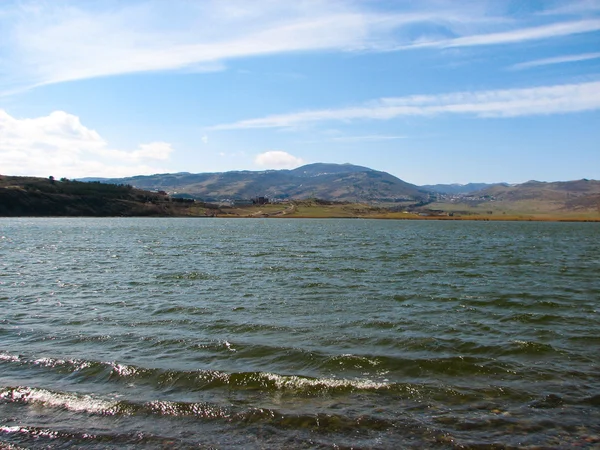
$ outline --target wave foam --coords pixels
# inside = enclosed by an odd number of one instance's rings
[[[98,399],[88,395],[81,395],[69,393],[65,393],[53,392],[45,389],[26,387],[18,387],[14,388],[10,388],[0,391],[0,399],[16,402],[40,404],[44,406],[63,408],[76,412],[85,412],[95,414],[102,414],[114,408],[117,403]]]

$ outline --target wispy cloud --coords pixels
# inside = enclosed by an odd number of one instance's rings
[[[510,67],[511,69],[516,70],[526,69],[540,66],[558,64],[596,59],[600,58],[600,52],[595,53],[589,53],[573,55],[568,55],[549,58],[540,59],[516,64]]]
[[[258,0],[251,4],[241,0],[207,2],[169,2],[149,1],[126,4],[109,9],[98,9],[103,3],[85,4],[78,2],[31,2],[0,5],[0,10],[5,16],[0,23],[0,57],[4,65],[4,74],[0,73],[0,92],[17,91],[21,88],[81,79],[129,73],[164,70],[216,71],[225,69],[224,61],[229,59],[297,51],[350,50],[372,49],[391,44],[392,31],[403,25],[424,21],[448,20],[439,13],[386,14],[360,7],[356,3],[319,0],[303,2],[277,2]]]
[[[600,109],[600,82],[583,83],[515,89],[469,92],[461,92],[437,95],[426,95],[378,99],[363,105],[345,108],[313,110],[244,120],[233,123],[213,126],[212,130],[295,127],[299,125],[329,121],[387,120],[403,116],[432,116],[442,114],[468,114],[478,117],[509,117],[573,113]]]
[[[562,36],[591,32],[600,30],[600,20],[594,19],[589,20],[585,20],[557,23],[548,25],[518,29],[494,33],[480,34],[449,39],[416,43],[400,47],[401,48],[419,48],[430,47],[445,48],[464,47],[505,44],[512,44],[527,41],[561,37]]]
[[[150,0],[126,3],[28,0],[0,3],[0,93],[14,93],[36,86],[81,79],[140,72],[171,70],[203,72],[225,70],[227,61],[232,59],[303,51],[388,51],[427,47],[442,48],[516,43],[529,40],[551,38],[600,30],[600,20],[589,18],[577,21],[561,22],[559,17],[543,18],[554,23],[534,27],[489,13],[483,5],[487,2],[472,2],[466,8],[450,2],[422,1],[417,6],[401,3],[386,11],[375,2],[359,1],[310,0],[299,2],[274,2],[270,0],[257,0],[250,3],[244,0],[188,2],[163,2]]]
[[[600,11],[600,2],[597,0],[570,0],[563,4],[558,4],[551,7],[540,12],[540,15],[588,15],[592,13]]]

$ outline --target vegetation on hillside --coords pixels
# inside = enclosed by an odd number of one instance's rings
[[[0,216],[165,216],[198,215],[206,212],[206,205],[172,199],[163,194],[136,189],[129,185],[119,185],[94,182],[83,182],[64,179],[56,180],[52,177],[46,178],[0,176]]]

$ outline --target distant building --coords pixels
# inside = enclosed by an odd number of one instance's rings
[[[254,197],[256,198],[252,200],[253,204],[263,205],[269,203],[269,199],[266,197]]]

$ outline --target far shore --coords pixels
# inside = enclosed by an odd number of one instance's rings
[[[393,211],[387,208],[374,205],[353,203],[319,203],[311,201],[299,201],[289,205],[278,204],[266,205],[256,205],[240,208],[221,208],[216,217],[274,218],[335,219],[370,219],[393,220],[432,220],[455,221],[523,221],[558,222],[600,222],[600,211],[587,211],[580,213],[571,211],[561,212],[528,213],[530,212],[493,210],[484,213],[470,212],[432,211],[425,209],[414,211]]]
[[[461,216],[422,216],[411,214],[399,214],[395,213],[376,215],[362,215],[358,216],[342,215],[328,215],[304,213],[291,215],[271,215],[267,214],[261,215],[218,214],[210,216],[189,214],[181,215],[132,215],[110,216],[58,215],[54,216],[42,215],[4,216],[0,216],[0,219],[22,218],[37,219],[44,218],[48,219],[77,218],[163,218],[234,219],[356,219],[411,221],[474,221],[515,222],[600,222],[600,217],[585,217],[552,215],[544,216],[500,216],[467,215]]]

